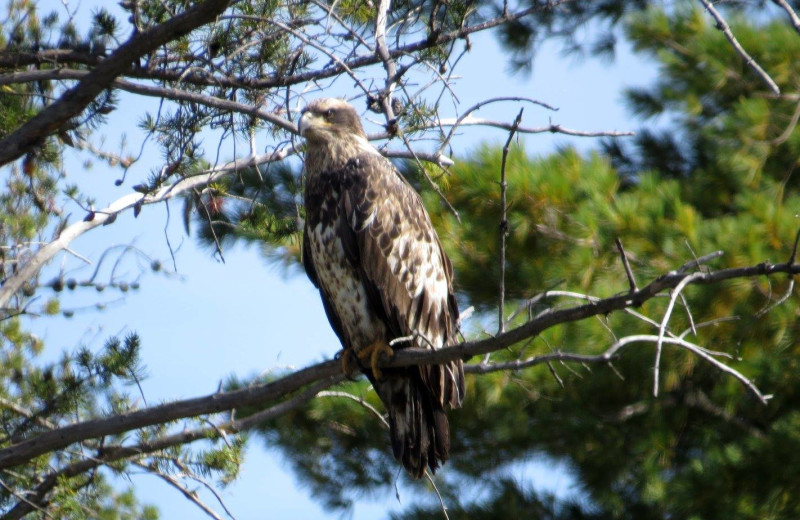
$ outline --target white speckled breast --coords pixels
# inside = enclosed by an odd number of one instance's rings
[[[309,235],[310,247],[321,288],[325,291],[325,295],[341,321],[343,332],[347,336],[346,341],[356,352],[379,340],[386,340],[386,327],[376,316],[374,312],[370,312],[366,291],[357,273],[346,258],[341,242],[337,239],[334,226],[324,227],[320,222]]]

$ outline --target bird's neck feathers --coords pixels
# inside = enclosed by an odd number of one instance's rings
[[[379,155],[378,151],[372,146],[366,138],[360,135],[350,134],[334,139],[307,140],[307,145],[305,157],[306,167],[309,172],[324,172],[343,168],[349,160],[366,153]]]

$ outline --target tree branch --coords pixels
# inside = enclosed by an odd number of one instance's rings
[[[213,20],[228,6],[230,0],[207,0],[160,24],[134,36],[98,65],[74,87],[65,92],[57,101],[48,106],[12,133],[0,141],[0,167],[19,157],[46,137],[59,129],[70,119],[83,111],[86,107],[139,57]]]
[[[800,34],[800,19],[789,3],[785,0],[772,0],[775,4],[782,8],[788,15],[791,23],[795,30]]]
[[[718,29],[722,31],[726,38],[737,53],[744,60],[746,65],[754,71],[763,81],[774,95],[780,95],[780,89],[773,79],[763,69],[747,52],[741,45],[734,35],[729,26],[721,15],[714,7],[710,0],[699,0],[716,22]]]
[[[518,114],[514,120],[506,142],[502,150],[502,156],[500,178],[501,220],[499,226],[499,248],[500,276],[498,290],[498,333],[501,334],[505,331],[505,288],[506,256],[506,239],[509,233],[509,224],[507,218],[507,193],[506,170],[508,155],[511,143],[515,134],[521,123],[524,108],[521,108]]]
[[[380,63],[382,59],[374,52],[336,63],[319,70],[312,70],[290,75],[277,74],[256,78],[243,76],[235,77],[212,75],[199,71],[155,70],[132,67],[122,71],[118,75],[132,78],[171,82],[181,82],[197,86],[233,88],[243,88],[262,90],[299,84],[338,76],[346,71],[345,67],[352,70]],[[389,55],[392,59],[455,41],[476,33],[491,29],[540,11],[552,9],[576,0],[555,0],[550,2],[493,18],[477,24],[438,34],[435,39],[428,37],[389,49]],[[24,56],[5,56],[6,61],[13,63],[15,59],[20,60],[20,64],[49,63],[47,51],[42,57],[37,53],[29,53]],[[74,51],[65,51],[67,56],[73,56],[72,63],[83,63],[91,58],[81,53]],[[0,53],[0,66],[3,62],[4,55]],[[35,58],[41,61],[31,61]]]
[[[329,360],[303,369],[264,385],[165,404],[123,414],[74,424],[50,431],[0,450],[0,468],[9,468],[41,455],[87,439],[117,434],[143,427],[179,419],[224,411],[243,406],[265,404],[312,383],[342,375],[339,360]],[[539,334],[543,331],[554,326],[640,305],[667,290],[676,288],[689,276],[692,284],[709,284],[731,279],[773,275],[777,273],[800,274],[800,265],[787,263],[774,265],[766,262],[758,265],[691,274],[673,271],[659,277],[640,290],[564,309],[545,311],[534,319],[505,333],[493,337],[435,350],[420,348],[408,348],[396,351],[391,359],[381,358],[380,367],[392,367],[443,363],[457,359],[466,359],[502,349]],[[607,362],[602,358],[577,354],[559,354],[549,359],[584,362]],[[664,338],[664,342],[678,344],[691,350],[688,342],[679,338]],[[701,349],[694,348],[693,352],[713,363],[711,356]],[[734,375],[734,370],[717,362],[726,367],[725,371]],[[762,401],[769,398],[760,394]]]
[[[18,520],[30,512],[47,504],[47,495],[57,485],[60,480],[72,478],[105,464],[162,451],[175,446],[187,444],[200,440],[216,439],[226,432],[236,433],[247,430],[305,404],[326,388],[343,380],[342,373],[331,378],[323,379],[311,385],[307,389],[284,401],[269,408],[242,419],[229,421],[203,428],[181,432],[156,439],[149,440],[130,446],[112,446],[101,449],[96,456],[73,463],[44,477],[41,483],[29,494],[33,497],[26,502],[21,501],[0,518],[4,520]]]

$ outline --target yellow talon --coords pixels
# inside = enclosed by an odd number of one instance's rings
[[[356,372],[359,368],[353,362],[352,350],[347,349],[343,349],[340,353],[341,356],[342,370],[344,374],[347,378],[352,380],[355,379]]]
[[[364,361],[368,358],[370,359],[370,367],[375,378],[376,379],[383,379],[383,374],[378,365],[379,363],[381,353],[386,353],[389,358],[393,357],[394,352],[385,341],[379,340],[364,348],[357,352],[356,354],[359,360]]]

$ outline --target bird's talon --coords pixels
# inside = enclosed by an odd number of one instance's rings
[[[375,378],[376,379],[383,379],[383,372],[379,367],[380,357],[381,353],[386,353],[389,358],[393,357],[394,351],[383,341],[377,341],[356,353],[358,360],[365,361],[369,358],[370,367]]]
[[[342,372],[348,379],[352,380],[356,380],[356,373],[358,368],[358,364],[354,362],[353,351],[349,349],[343,349],[336,355],[341,358],[342,368]]]

